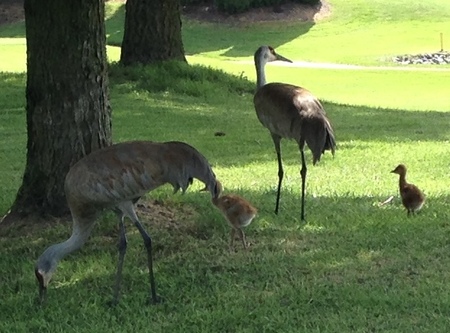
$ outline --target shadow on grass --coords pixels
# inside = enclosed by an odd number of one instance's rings
[[[291,41],[306,33],[314,26],[314,22],[289,22],[281,25],[279,22],[269,23],[255,23],[252,27],[238,26],[234,26],[226,24],[212,23],[204,23],[187,19],[183,17],[182,37],[184,46],[186,51],[186,55],[192,55],[204,52],[217,51],[222,51],[221,55],[229,57],[243,57],[252,56],[257,48],[261,45],[268,44],[275,48]],[[125,14],[125,5],[122,5],[111,17],[106,20],[107,40],[107,45],[117,46],[121,46],[123,35],[123,29]]]
[[[153,238],[155,249],[155,275],[159,292],[166,298],[168,304],[156,310],[149,306],[149,311],[167,311],[166,306],[177,307],[192,306],[189,299],[197,299],[197,303],[208,304],[210,296],[225,295],[230,286],[237,288],[235,297],[239,299],[247,297],[239,293],[240,288],[271,290],[270,284],[274,282],[275,294],[283,295],[294,285],[307,293],[315,290],[314,305],[310,305],[307,296],[302,293],[290,296],[308,308],[326,300],[322,296],[334,299],[334,290],[350,286],[375,296],[378,290],[407,290],[412,278],[415,288],[426,288],[435,283],[441,289],[447,273],[449,242],[449,196],[437,197],[416,217],[408,218],[398,203],[380,208],[373,204],[383,198],[351,197],[331,197],[307,198],[308,224],[301,224],[290,217],[298,207],[291,204],[298,199],[286,194],[286,203],[278,216],[262,211],[253,224],[246,229],[247,239],[253,244],[248,252],[229,253],[225,242],[221,241],[229,235],[205,220],[198,223],[206,230],[207,239],[190,238],[187,228],[181,225],[179,229],[166,230],[143,221]],[[24,316],[34,313],[33,318],[45,313],[53,313],[44,322],[58,321],[60,316],[67,316],[67,312],[85,313],[89,317],[98,311],[115,311],[106,307],[111,298],[117,257],[117,236],[103,235],[106,228],[97,226],[83,249],[63,259],[48,292],[48,302],[45,308],[36,307],[37,288],[33,271],[33,262],[45,247],[68,236],[69,226],[55,229],[35,228],[32,238],[20,236],[0,240],[3,248],[2,263],[6,269],[2,279],[4,286],[0,291],[2,312],[6,322],[11,321],[11,325],[24,322],[36,325],[44,325],[38,321],[30,321]],[[148,295],[148,278],[146,273],[145,254],[140,236],[133,228],[129,226],[129,245],[124,268],[122,298],[123,310],[145,306]],[[257,205],[262,204],[268,199],[255,192],[247,192]],[[190,193],[185,200],[188,205],[198,204],[196,197],[203,195]],[[108,224],[115,223],[116,218],[111,214]],[[202,299],[206,289],[213,294]],[[199,218],[203,219],[210,212],[204,211]],[[395,300],[399,295],[394,292],[390,297]],[[385,303],[386,309],[392,310],[390,303]],[[427,297],[421,297],[423,303]]]
[[[182,17],[183,23],[182,31],[183,35],[183,41],[187,55],[191,55],[206,52],[223,50],[221,55],[231,57],[244,57],[253,55],[254,51],[261,45],[268,44],[276,48],[306,33],[314,26],[314,22],[289,22],[282,24],[278,22],[266,23],[256,23],[250,27],[213,23],[202,23],[198,21],[189,20],[185,17]],[[123,35],[125,12],[125,5],[121,5],[112,16],[105,20],[107,40],[107,45],[117,46],[121,46]],[[0,27],[0,38],[25,38],[25,22],[23,21]]]
[[[172,140],[185,141],[196,147],[216,163],[223,166],[246,165],[263,161],[272,163],[276,160],[269,133],[257,120],[252,101],[253,84],[222,73],[208,74],[210,70],[187,67],[175,69],[177,74],[164,83],[168,72],[136,70],[137,76],[116,75],[113,68],[111,78],[111,92],[114,122],[114,141],[145,139],[157,141],[168,141]],[[342,149],[350,148],[365,149],[363,144],[439,141],[447,142],[450,138],[448,127],[450,121],[450,113],[434,111],[422,112],[372,108],[365,106],[353,106],[324,102],[324,106],[335,129],[338,145]],[[4,98],[0,99],[2,124],[7,124],[0,133],[0,137],[13,133],[26,137],[24,126],[24,74],[0,74],[0,85]],[[286,163],[298,163],[299,155],[295,144],[291,142],[292,149],[284,150],[283,158]],[[217,131],[225,132],[225,136],[217,137],[213,135]],[[156,83],[153,77],[161,77]],[[285,139],[283,145],[287,146]]]
[[[25,30],[25,21],[20,21],[22,22],[18,22],[6,25],[0,27],[0,38],[24,38],[26,37]]]
[[[286,26],[280,25],[257,24],[258,28],[246,29],[229,27],[215,26],[193,22],[189,22],[183,30],[183,39],[186,49],[188,55],[221,50],[220,56],[231,57],[245,57],[252,56],[257,48],[261,45],[269,45],[276,48],[289,42],[305,34],[314,26],[314,22],[292,23],[286,23]],[[202,39],[197,38],[201,33]]]
[[[120,126],[115,128],[115,132],[120,137],[120,141],[126,139],[130,128],[135,128],[134,136],[161,141],[177,140],[189,142],[208,155],[217,163],[224,166],[243,165],[265,161],[273,162],[275,158],[269,132],[258,122],[252,103],[252,83],[244,84],[240,80],[241,87],[239,91],[233,91],[233,81],[226,81],[219,75],[200,89],[190,80],[202,82],[202,75],[192,76],[177,73],[176,82],[169,80],[165,86],[158,86],[157,92],[152,92],[154,84],[152,77],[165,77],[154,73],[147,74],[140,70],[140,76],[125,80],[121,77],[112,77],[114,95],[119,94],[120,98],[115,107],[114,116]],[[393,109],[383,109],[364,106],[353,106],[324,102],[324,106],[334,127],[338,144],[343,149],[350,148],[365,149],[365,145],[376,143],[397,144],[412,142],[440,141],[444,142],[450,140],[448,125],[450,121],[450,113],[434,111],[408,111]],[[295,147],[291,153],[283,153],[283,160],[298,162],[298,151]],[[227,134],[221,137],[214,137],[215,131],[221,131]],[[192,93],[192,104],[188,102]]]

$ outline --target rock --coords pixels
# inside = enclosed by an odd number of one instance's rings
[[[435,64],[437,65],[442,64],[446,64],[450,63],[450,52],[442,51],[441,52],[431,53],[427,53],[412,55],[401,55],[393,57],[393,61],[400,64],[404,65],[413,64]]]

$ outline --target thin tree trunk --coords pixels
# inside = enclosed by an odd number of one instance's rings
[[[122,46],[120,63],[124,65],[143,64],[150,64],[161,61],[172,60],[186,61],[182,41],[181,28],[180,5],[179,0],[128,0],[126,4],[126,12],[124,34]]]
[[[108,86],[104,21],[104,0],[48,0],[44,1],[32,0],[25,0],[26,33],[27,39],[27,78],[26,95],[27,131],[28,135],[26,165],[22,183],[10,213],[14,217],[24,217],[29,215],[48,216],[61,216],[69,212],[64,193],[64,178],[70,167],[83,156],[99,148],[111,144],[111,113],[108,97]]]

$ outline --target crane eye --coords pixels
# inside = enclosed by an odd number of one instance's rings
[[[273,47],[269,46],[268,45],[269,51],[273,54],[275,54],[275,51]]]

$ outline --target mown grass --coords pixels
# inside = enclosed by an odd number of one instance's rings
[[[168,64],[156,67],[124,69],[112,64],[110,72],[114,141],[138,139],[187,141],[205,154],[228,191],[242,194],[259,208],[259,216],[246,232],[251,245],[249,251],[228,252],[228,227],[196,181],[185,195],[173,195],[170,187],[166,186],[149,194],[150,209],[140,208],[140,214],[154,241],[157,288],[166,301],[158,306],[147,306],[148,284],[142,239],[132,226],[128,226],[129,246],[124,269],[123,296],[116,309],[106,306],[111,297],[117,254],[117,220],[111,213],[101,217],[87,245],[61,262],[50,288],[46,307],[36,305],[37,289],[33,272],[33,263],[47,245],[62,240],[70,234],[70,223],[64,221],[35,226],[25,225],[0,238],[2,281],[0,291],[0,332],[90,332],[94,331],[217,332],[448,332],[450,307],[448,282],[450,239],[450,193],[448,180],[450,144],[448,97],[445,87],[450,85],[445,72],[349,71],[268,67],[268,81],[281,80],[303,85],[320,97],[335,128],[339,148],[334,159],[327,153],[314,168],[308,151],[307,224],[299,222],[299,152],[294,142],[283,141],[282,146],[286,172],[279,216],[273,214],[277,170],[275,155],[269,133],[257,121],[251,102],[254,76],[251,65],[235,61],[211,47],[206,31],[199,28],[197,38],[214,51],[190,56],[190,62],[218,67],[237,76],[202,67]],[[0,153],[1,215],[7,211],[20,184],[25,160],[25,77],[15,60],[21,51],[13,50],[6,56],[12,68],[0,76]],[[424,190],[428,199],[424,210],[415,218],[407,218],[397,196],[397,177],[389,172],[399,163],[405,163],[410,169],[408,179]],[[279,45],[285,56],[303,53],[288,44]],[[344,1],[334,3],[338,23],[351,17],[340,17]],[[397,22],[410,25],[405,4]],[[367,25],[382,25],[375,14],[367,15]],[[236,60],[245,59],[254,51],[250,44]],[[380,207],[379,203],[391,195],[396,196],[392,204]],[[301,37],[315,33],[319,39],[321,22]],[[254,39],[255,47],[270,39],[263,35]],[[229,26],[219,35],[223,38],[236,32]],[[445,2],[431,1],[432,7],[446,8]],[[356,5],[365,7],[368,2],[352,1]],[[224,137],[213,136],[216,131],[226,132]],[[317,49],[318,57],[334,57],[323,53]],[[377,11],[386,2],[376,1]],[[322,24],[333,25],[334,17]],[[185,42],[187,51],[191,46],[189,38]],[[253,36],[258,36],[256,24]]]
[[[190,20],[186,17],[183,18],[183,39],[187,55],[201,55],[209,58],[223,60],[236,60],[251,59],[256,48],[262,44],[269,44],[283,53],[287,54],[294,60],[349,64],[397,66],[391,60],[393,56],[408,53],[434,52],[441,50],[440,33],[444,34],[444,49],[448,50],[450,43],[450,27],[448,23],[448,14],[450,10],[450,3],[444,0],[416,1],[400,0],[388,4],[386,0],[369,1],[363,0],[330,0],[332,16],[317,22],[303,22],[293,21],[280,24],[276,21],[256,25],[245,21],[238,24],[221,25]],[[124,5],[119,2],[108,3],[106,13],[107,41],[110,46],[120,46],[123,35]],[[25,38],[24,22],[3,27],[0,32],[0,38]]]

